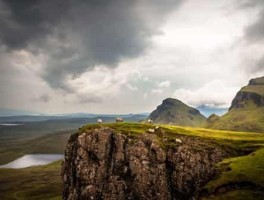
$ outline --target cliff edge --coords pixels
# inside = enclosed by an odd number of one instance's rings
[[[198,196],[201,188],[214,176],[215,172],[214,165],[224,158],[226,154],[218,145],[209,140],[189,136],[179,135],[172,137],[166,136],[165,131],[160,128],[156,128],[155,133],[147,133],[148,129],[145,127],[145,133],[137,134],[137,130],[133,131],[124,131],[101,126],[87,129],[80,129],[79,133],[73,134],[69,140],[65,152],[65,160],[62,167],[63,189],[63,200],[84,199],[99,199],[138,200],[142,199],[163,200],[194,199]]]

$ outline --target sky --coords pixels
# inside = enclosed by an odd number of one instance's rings
[[[264,0],[258,0],[142,0],[54,0],[50,1],[42,0],[0,0],[0,108],[22,109],[44,113],[68,113],[79,112],[102,113],[131,113],[150,112],[166,98],[171,97],[176,98],[193,107],[204,106],[219,109],[228,108],[232,100],[241,87],[247,84],[251,78],[264,76]]]

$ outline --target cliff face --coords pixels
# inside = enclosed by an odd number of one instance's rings
[[[249,103],[247,102],[251,102],[255,107],[256,108],[263,106],[264,106],[264,95],[263,95],[256,93],[247,91],[243,91],[243,88],[242,90],[238,92],[236,96],[233,100],[230,109],[229,107],[229,111],[233,110],[234,109],[247,108],[247,107]],[[264,91],[264,87],[263,85],[263,89]],[[248,85],[247,88],[249,87]]]
[[[162,104],[157,107],[150,115],[149,118],[153,120],[155,123],[166,124],[180,125],[187,126],[199,127],[203,126],[206,122],[206,117],[205,117],[196,109],[191,107],[176,99],[170,98],[166,98],[168,99],[163,100]]]
[[[259,78],[253,79],[250,80],[248,85],[242,88],[237,94],[233,100],[230,109],[229,107],[229,111],[236,109],[242,109],[240,108],[248,109],[252,109],[252,108],[256,109],[256,108],[264,106],[264,77]]]
[[[179,136],[178,141],[170,141],[171,146],[162,147],[162,141],[157,135],[146,133],[142,135],[132,136],[126,134],[118,133],[114,130],[109,128],[100,128],[72,135],[65,151],[65,160],[62,169],[62,176],[64,184],[63,197],[64,200],[80,199],[108,199],[129,200],[144,199],[161,200],[194,199],[197,197],[202,186],[214,175],[215,171],[213,165],[223,159],[225,153],[219,148],[198,138]]]

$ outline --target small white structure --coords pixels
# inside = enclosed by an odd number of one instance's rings
[[[125,121],[122,119],[124,118],[116,118],[116,123],[121,122]]]
[[[148,129],[149,134],[150,133],[154,133],[155,131],[155,129]]]
[[[153,120],[152,119],[148,119],[148,123],[153,123]]]
[[[175,139],[175,142],[178,143],[182,143],[182,140],[178,139]]]
[[[97,122],[99,124],[100,124],[104,121],[102,119],[98,119]]]

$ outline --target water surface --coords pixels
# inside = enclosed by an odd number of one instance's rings
[[[26,155],[21,157],[11,162],[4,165],[0,165],[0,168],[12,168],[16,169],[28,167],[33,166],[41,165],[45,165],[64,158],[64,155],[62,154],[28,154]]]
[[[24,124],[20,124],[8,123],[4,123],[0,124],[2,126],[17,126],[22,125]]]

